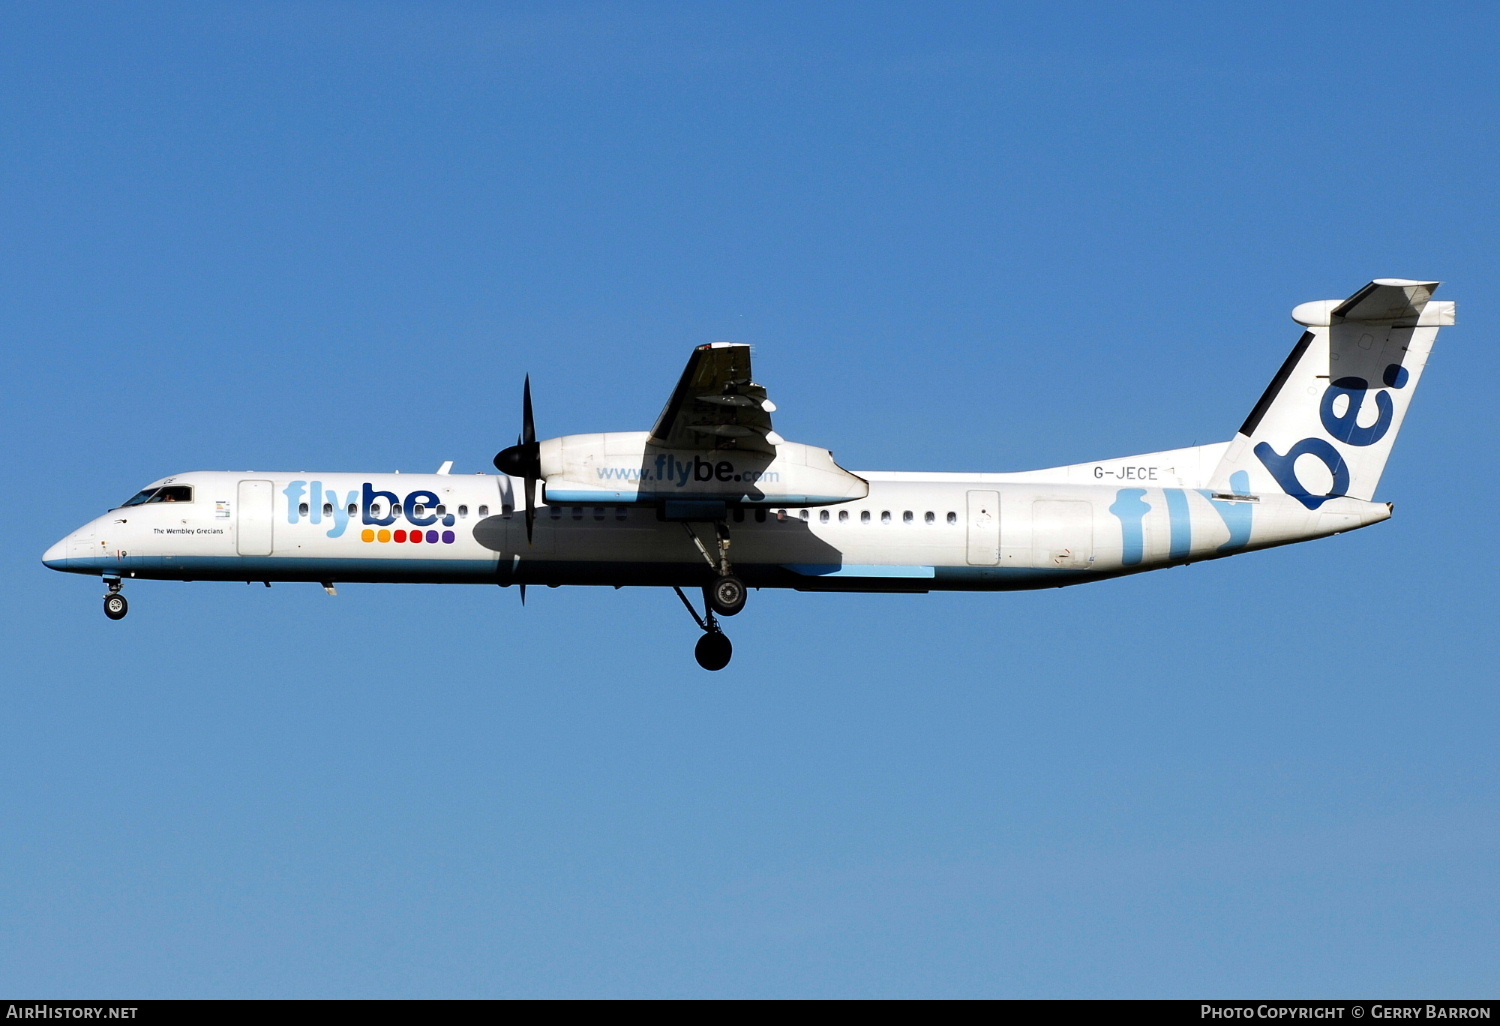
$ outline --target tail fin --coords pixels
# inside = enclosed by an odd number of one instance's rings
[[[1314,510],[1331,498],[1342,496],[1371,500],[1440,327],[1455,323],[1455,303],[1430,300],[1438,283],[1378,278],[1347,299],[1305,303],[1295,308],[1292,318],[1308,328],[1230,445],[1209,483],[1219,493],[1285,492]]]

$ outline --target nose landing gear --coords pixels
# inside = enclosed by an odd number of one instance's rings
[[[705,632],[695,646],[695,658],[701,667],[710,671],[717,671],[728,665],[732,656],[732,644],[719,625],[715,613],[714,592],[718,586],[712,589],[705,586],[705,615],[701,617],[680,588],[674,585],[673,589],[700,628]],[[721,583],[725,580],[733,581],[740,589],[739,601],[735,608],[735,612],[744,605],[744,586],[735,578],[720,578]]]
[[[128,602],[121,593],[122,583],[119,578],[105,580],[108,590],[104,598],[104,613],[110,620],[121,620],[128,614]]]

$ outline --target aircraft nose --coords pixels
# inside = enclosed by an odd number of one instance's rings
[[[57,570],[64,569],[67,555],[68,538],[64,538],[47,549],[42,558],[43,564],[49,568]]]

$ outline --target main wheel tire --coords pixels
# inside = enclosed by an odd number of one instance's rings
[[[121,620],[128,614],[128,603],[124,596],[119,594],[110,594],[104,598],[104,613],[110,620]]]
[[[717,630],[703,634],[695,646],[695,658],[701,667],[710,671],[717,671],[727,666],[732,656],[732,645],[727,636]]]
[[[742,581],[732,575],[719,577],[708,591],[709,603],[715,613],[724,616],[733,616],[744,608],[748,595],[747,589]]]

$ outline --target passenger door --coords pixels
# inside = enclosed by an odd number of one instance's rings
[[[259,480],[241,480],[238,490],[237,531],[237,552],[243,556],[268,556],[272,553],[274,514],[274,486],[271,481]]]
[[[995,491],[968,491],[967,496],[967,563],[977,566],[993,566],[999,563],[1000,544],[999,494]]]

